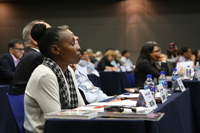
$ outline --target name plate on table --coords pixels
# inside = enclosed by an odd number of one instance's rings
[[[167,97],[166,94],[165,89],[162,84],[160,84],[156,86],[159,91],[162,103],[163,103],[167,101]]]
[[[138,100],[136,106],[137,107],[138,106],[142,106],[144,103],[145,102],[148,108],[152,108],[156,109],[157,107],[156,101],[155,100],[150,90],[148,88],[147,90],[141,91],[140,96],[139,94]]]
[[[186,90],[184,85],[183,84],[181,79],[179,78],[177,78],[177,82],[179,86],[179,87],[183,93],[185,90]]]

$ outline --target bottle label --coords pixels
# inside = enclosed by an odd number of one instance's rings
[[[150,89],[151,92],[155,92],[155,86],[151,85],[145,85],[144,88],[145,90]]]
[[[167,81],[165,80],[159,80],[159,84],[160,84],[164,85],[162,86],[167,85]]]
[[[176,80],[178,78],[176,76],[172,76],[172,81]]]
[[[191,74],[191,69],[186,69],[186,73],[189,74]]]

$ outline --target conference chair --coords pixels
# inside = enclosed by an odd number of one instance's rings
[[[15,118],[15,119],[20,131],[20,133],[24,133],[25,132],[24,129],[23,125],[24,123],[24,93],[23,95],[19,95],[15,96],[16,95],[11,95],[7,93],[7,95],[11,109]]]
[[[126,76],[128,80],[131,87],[131,88],[135,87],[135,78],[133,73],[126,73]]]

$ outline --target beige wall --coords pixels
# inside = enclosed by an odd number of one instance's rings
[[[153,40],[157,42],[161,47],[164,53],[166,53],[166,49],[169,43],[173,41],[180,47],[183,46],[190,46],[193,50],[199,48],[200,36],[200,7],[199,9],[200,2],[196,1],[183,1],[175,0],[171,1],[167,0],[134,0],[117,1],[108,2],[107,0],[98,2],[89,0],[79,1],[72,2],[66,1],[60,2],[56,1],[52,2],[31,1],[11,2],[0,2],[0,56],[7,51],[7,43],[13,38],[22,38],[21,33],[24,26],[29,22],[36,19],[40,19],[44,20],[53,26],[57,26],[67,24],[69,25],[71,30],[80,38],[80,44],[83,49],[91,48],[95,51],[100,50],[104,52],[106,48],[113,48],[121,50],[128,49],[131,55],[131,61],[135,62],[142,46],[144,45],[146,41]]]

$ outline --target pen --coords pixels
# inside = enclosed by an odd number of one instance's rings
[[[106,105],[101,105],[103,106],[97,106],[93,108],[95,109],[102,108],[108,106]]]
[[[125,93],[122,95],[130,95],[130,93]]]

